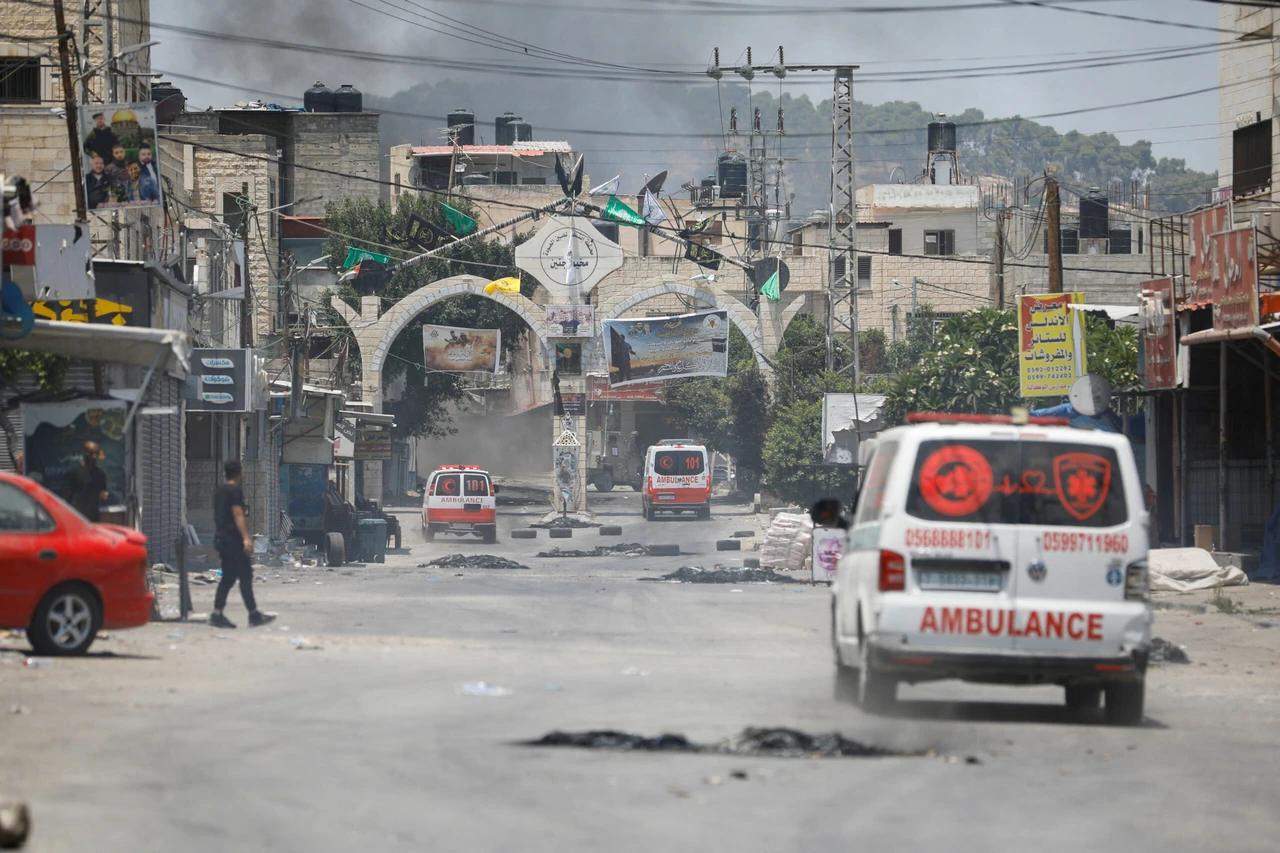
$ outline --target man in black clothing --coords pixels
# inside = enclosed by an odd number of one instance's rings
[[[113,148],[119,144],[118,138],[107,124],[103,113],[96,113],[92,116],[95,128],[88,133],[85,140],[84,149],[86,154],[96,153],[103,158],[104,163],[111,161]]]
[[[222,613],[229,593],[238,579],[242,597],[249,614],[249,626],[264,625],[274,620],[275,616],[262,613],[257,609],[252,589],[252,570],[250,559],[253,549],[253,543],[247,527],[242,481],[242,464],[237,460],[229,460],[224,465],[226,482],[216,490],[214,501],[215,519],[215,544],[221,560],[222,577],[216,591],[214,608],[209,618],[210,625],[222,628],[236,628]]]
[[[67,471],[64,488],[64,498],[83,516],[91,522],[96,523],[100,520],[100,504],[108,499],[107,483],[105,473],[97,464],[101,454],[99,446],[96,442],[88,441],[83,444],[81,464]]]

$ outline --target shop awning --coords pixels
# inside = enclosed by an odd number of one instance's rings
[[[1275,354],[1280,356],[1280,343],[1271,333],[1271,329],[1280,328],[1280,322],[1257,326],[1251,326],[1232,329],[1209,329],[1183,336],[1179,341],[1184,346],[1254,339],[1258,341]]]
[[[185,334],[172,330],[45,320],[36,319],[29,335],[16,339],[0,338],[0,347],[66,356],[91,361],[128,364],[149,368],[154,363],[158,369],[183,376],[190,372],[191,346]]]

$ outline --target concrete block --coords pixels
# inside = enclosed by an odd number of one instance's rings
[[[659,545],[648,545],[646,551],[649,556],[678,556],[680,552],[679,544],[661,544]]]
[[[518,529],[511,531],[510,536],[511,539],[537,539],[537,529]]]
[[[716,541],[716,551],[732,551],[741,550],[741,540],[737,539],[725,539]]]
[[[621,526],[614,525],[612,526],[601,526],[599,529],[599,535],[604,536],[622,536],[622,530]]]
[[[573,533],[573,528],[552,528],[548,530],[549,538],[555,539],[562,538],[571,538]]]

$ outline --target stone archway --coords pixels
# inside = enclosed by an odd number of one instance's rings
[[[621,317],[636,306],[650,299],[665,295],[677,295],[696,300],[720,310],[725,310],[729,319],[747,339],[752,348],[761,374],[767,378],[772,376],[772,368],[767,358],[764,342],[760,333],[757,318],[746,309],[739,301],[728,295],[709,288],[692,285],[670,280],[663,280],[639,291],[614,300],[600,307],[600,315],[610,319]]]

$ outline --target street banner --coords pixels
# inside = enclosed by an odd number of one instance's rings
[[[676,316],[610,320],[602,321],[602,330],[608,362],[609,384],[614,387],[650,381],[699,376],[726,377],[728,364],[728,324],[726,311],[716,310]]]
[[[720,253],[696,242],[691,241],[686,244],[685,259],[712,270],[718,270],[723,257]]]
[[[585,414],[586,408],[586,393],[573,393],[565,392],[560,395],[561,399],[561,410],[560,414],[571,416],[581,416]]]
[[[432,325],[424,325],[424,367],[429,371],[497,373],[500,365],[501,345],[501,330],[484,330]]]
[[[812,531],[811,550],[812,582],[817,583],[822,582],[831,583],[835,580],[838,563],[842,552],[843,545],[847,532],[838,528],[816,527]]]
[[[604,376],[590,375],[588,379],[588,395],[591,400],[598,401],[663,402],[663,383],[658,381],[648,382],[636,382],[623,387],[611,387],[608,378]]]
[[[1145,282],[1141,286],[1141,316],[1145,363],[1145,390],[1166,390],[1176,388],[1176,320],[1174,312],[1173,278],[1163,278]]]
[[[1072,310],[1071,305],[1084,302],[1082,293],[1024,295],[1017,298],[1021,397],[1067,396],[1074,380],[1087,372],[1084,341],[1083,320],[1078,311]]]
[[[162,205],[162,187],[156,137],[155,105],[149,102],[83,106],[79,108],[79,124],[87,205],[90,210],[156,207]]]
[[[546,310],[546,324],[548,337],[594,337],[594,310],[592,306],[572,305],[547,305]]]
[[[193,412],[248,412],[253,410],[252,389],[251,385],[253,361],[249,356],[249,351],[242,349],[225,349],[197,348],[192,351],[192,368],[187,380],[191,392],[187,401],[186,410]]]
[[[1187,218],[1189,229],[1187,248],[1188,256],[1188,278],[1184,308],[1195,308],[1212,304],[1214,291],[1213,255],[1214,249],[1213,235],[1226,231],[1228,227],[1227,215],[1228,208],[1225,204],[1191,214]]]
[[[348,269],[366,259],[372,260],[385,265],[389,265],[392,259],[388,256],[361,249],[354,247],[349,247],[347,256],[344,262],[344,269]]]
[[[1258,279],[1255,230],[1251,227],[1224,232],[1213,237],[1214,249],[1213,329],[1234,329],[1256,326],[1259,321]]]
[[[125,401],[107,400],[76,400],[58,403],[28,403],[21,406],[25,475],[41,484],[50,491],[61,496],[65,491],[65,479],[69,471],[80,465],[84,443],[91,440],[99,445],[101,452],[98,465],[106,475],[108,497],[106,505],[119,505],[125,503],[126,440],[124,425],[128,405]]]

